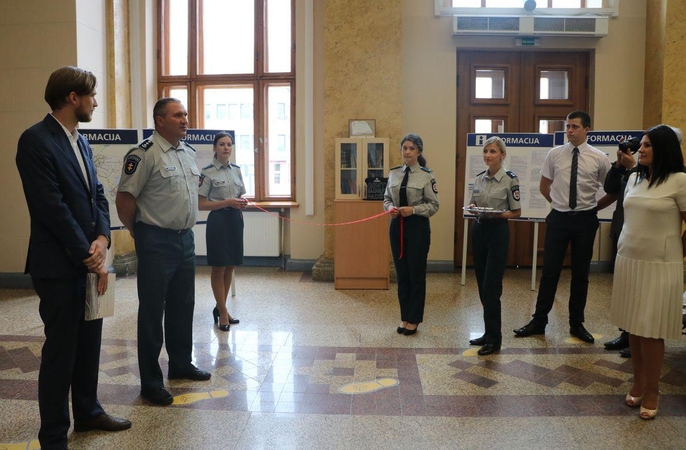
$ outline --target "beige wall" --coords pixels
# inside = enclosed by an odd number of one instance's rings
[[[665,28],[664,49],[664,64],[662,116],[662,122],[686,130],[686,92],[684,80],[684,74],[686,74],[686,26],[686,1],[678,1],[670,0],[667,9]]]
[[[15,164],[16,144],[22,131],[42,119],[49,109],[43,98],[45,84],[51,72],[57,67],[68,64],[77,65],[77,39],[76,6],[74,0],[56,0],[11,1],[0,1],[0,71],[0,119],[4,125],[6,145],[0,148],[0,233],[0,273],[12,273],[23,272],[29,236],[29,219],[19,176]]]
[[[334,145],[336,137],[348,137],[348,119],[376,119],[376,137],[389,137],[392,149],[398,144],[403,132],[403,107],[402,103],[403,75],[403,0],[326,0],[324,9],[324,52],[323,56],[324,74],[324,126],[325,172],[334,175]],[[325,177],[324,189],[326,217],[327,222],[333,222],[334,176]],[[329,227],[325,232],[325,257],[333,258],[333,230]],[[396,152],[391,162],[399,160]]]

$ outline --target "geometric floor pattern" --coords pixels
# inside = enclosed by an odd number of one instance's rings
[[[513,338],[510,330],[526,323],[537,294],[529,290],[530,271],[507,271],[503,299],[503,349],[489,357],[479,357],[466,341],[482,334],[481,309],[473,280],[460,287],[458,274],[429,274],[426,316],[414,337],[395,334],[398,313],[395,286],[387,291],[336,291],[330,283],[313,282],[307,274],[287,272],[271,268],[240,268],[237,277],[237,295],[229,300],[229,309],[242,322],[227,333],[212,327],[211,311],[213,305],[207,268],[198,267],[194,329],[194,363],[214,375],[207,383],[164,379],[171,393],[183,401],[168,407],[155,407],[140,399],[135,328],[137,305],[134,276],[116,280],[116,317],[105,319],[100,366],[99,399],[108,412],[133,420],[133,429],[120,433],[70,433],[70,448],[391,448],[419,446],[431,448],[686,448],[686,340],[667,341],[658,418],[648,423],[638,419],[637,411],[622,404],[632,380],[632,362],[604,349],[601,343],[617,335],[616,328],[607,320],[612,274],[592,274],[586,326],[598,339],[591,345],[570,340],[566,321],[569,275],[564,271],[546,335],[522,339]],[[34,448],[39,423],[37,411],[37,382],[43,336],[34,292],[27,290],[0,290],[0,448]],[[165,350],[159,357],[164,374],[168,368]]]

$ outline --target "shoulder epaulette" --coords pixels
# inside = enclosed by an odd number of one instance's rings
[[[236,164],[230,163],[229,164],[230,167],[234,167],[240,169],[240,166]]]
[[[506,173],[509,177],[513,179],[517,177],[517,176],[514,172],[510,171],[506,171]]]
[[[487,170],[485,170],[481,172],[476,175],[477,177],[482,175],[487,172],[485,171]]]
[[[397,166],[390,169],[390,170],[394,170],[402,168],[404,166],[400,165],[402,166]]]
[[[191,145],[185,141],[183,141],[184,146],[188,147],[188,148],[197,153],[196,149]]]
[[[209,164],[205,166],[201,169],[204,170],[214,167],[213,164]]]
[[[146,139],[140,143],[137,147],[142,149],[146,151],[150,148],[151,148],[154,143],[153,142],[151,139]]]
[[[422,169],[423,171],[428,173],[432,173],[432,170],[426,167],[421,167],[421,171]]]

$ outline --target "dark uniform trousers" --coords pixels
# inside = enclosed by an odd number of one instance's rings
[[[138,327],[138,357],[142,389],[151,389],[163,387],[163,375],[158,361],[163,341],[162,321],[164,316],[164,338],[169,359],[169,370],[186,371],[191,364],[192,340],[192,327],[194,308],[195,282],[195,262],[194,235],[191,229],[179,231],[157,227],[138,222],[134,226],[135,243],[138,260],[137,286],[139,294]]]
[[[401,321],[406,321],[413,324],[420,324],[423,320],[426,291],[426,276],[427,260],[430,243],[430,222],[427,217],[413,215],[404,218],[403,231],[404,240],[403,247],[403,256],[400,260],[401,249],[400,242],[400,229],[401,217],[391,220],[389,228],[389,236],[392,254],[396,271],[398,288],[398,294],[401,312]]]
[[[43,448],[67,448],[64,440],[70,426],[69,404],[69,392],[71,387],[73,412],[75,421],[87,421],[102,415],[104,411],[97,399],[97,391],[102,324],[102,319],[84,322],[86,274],[81,277],[64,279],[32,278],[34,288],[40,299],[39,312],[44,325],[45,341],[42,351],[38,385],[38,391],[41,422],[39,438]]]
[[[486,342],[498,345],[502,343],[501,320],[501,305],[502,285],[508,253],[510,231],[507,219],[479,219],[472,224],[471,231],[473,257],[480,299],[484,310],[484,317]]]
[[[599,223],[596,209],[571,213],[561,212],[553,209],[546,218],[547,229],[544,244],[544,266],[537,299],[536,308],[533,318],[534,322],[545,326],[548,322],[548,315],[552,308],[566,252],[571,242],[571,283],[569,303],[569,326],[577,326],[584,322],[584,313],[587,296],[589,270],[593,252],[593,246]]]

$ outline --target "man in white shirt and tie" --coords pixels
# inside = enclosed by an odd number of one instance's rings
[[[550,149],[541,169],[540,192],[551,203],[552,209],[546,219],[547,228],[544,244],[544,263],[535,312],[530,323],[513,331],[518,338],[544,334],[549,312],[552,308],[567,248],[571,242],[571,268],[572,274],[569,304],[569,315],[570,333],[586,343],[594,343],[594,338],[583,326],[588,287],[588,276],[595,238],[599,223],[596,212],[611,204],[617,197],[607,194],[597,201],[596,193],[602,186],[610,167],[610,162],[606,154],[587,143],[587,135],[590,129],[590,116],[582,111],[574,111],[566,117],[566,133],[568,141],[565,145]]]

